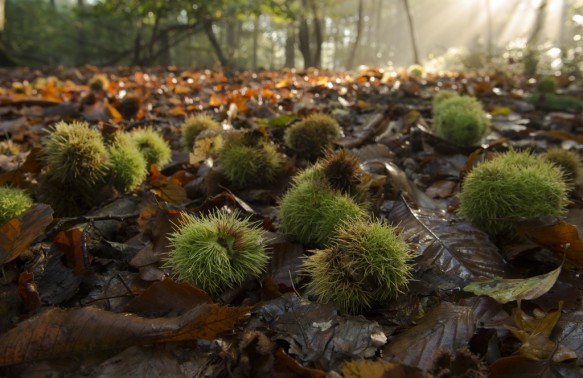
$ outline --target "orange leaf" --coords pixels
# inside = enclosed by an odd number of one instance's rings
[[[114,313],[91,307],[66,309],[52,308],[43,313],[22,322],[12,329],[0,336],[0,365],[9,365],[28,361],[65,356],[77,353],[111,349],[134,345],[202,339],[214,340],[220,332],[231,330],[238,321],[249,312],[250,307],[225,307],[213,304],[202,304],[181,316],[169,318],[144,318],[125,313]]]
[[[83,251],[83,243],[89,243],[89,237],[87,236],[85,241],[83,241],[83,229],[75,228],[64,231],[60,231],[55,237],[53,241],[55,246],[59,248],[65,255],[66,265],[70,268],[79,273],[86,273],[85,255]]]
[[[36,239],[53,220],[51,207],[45,204],[37,204],[19,216],[0,226],[0,264],[8,263],[16,258]]]

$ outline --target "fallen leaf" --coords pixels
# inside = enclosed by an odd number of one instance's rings
[[[398,362],[425,370],[431,368],[436,355],[440,350],[447,349],[455,350],[467,344],[474,333],[476,321],[471,308],[444,302],[420,320],[418,324],[395,337],[383,348],[382,352],[385,360]]]
[[[149,319],[123,313],[113,313],[91,307],[67,309],[52,308],[34,317],[19,323],[12,329],[0,336],[0,365],[8,365],[35,360],[66,356],[73,354],[118,348],[133,345],[201,339],[212,340],[221,332],[229,330],[249,311],[248,307],[231,308],[210,304],[202,304],[179,317]]]
[[[53,220],[51,207],[45,204],[36,204],[19,216],[0,226],[0,264],[5,264],[15,259],[37,238],[42,234],[44,230]]]
[[[400,230],[402,239],[409,243],[414,249],[417,256],[416,265],[419,270],[425,270],[429,269],[438,273],[454,276],[463,280],[467,280],[477,277],[505,277],[511,274],[510,268],[499,253],[497,247],[492,243],[487,235],[468,222],[455,215],[442,213],[424,209],[413,209],[406,201],[402,200],[393,205],[391,209],[385,214],[389,221]]]
[[[53,240],[55,246],[64,253],[67,266],[76,272],[81,274],[85,273],[89,262],[89,256],[86,256],[86,245],[90,242],[88,234],[84,236],[84,231],[78,227],[64,231],[60,231]]]
[[[34,276],[31,272],[25,271],[20,274],[18,281],[18,293],[20,298],[22,302],[26,313],[31,312],[40,307],[41,303],[39,294],[34,280]]]
[[[523,279],[506,279],[496,278],[478,282],[474,282],[464,287],[463,291],[471,292],[477,295],[486,295],[493,298],[500,303],[507,303],[511,301],[526,300],[530,300],[535,299],[545,294],[554,286],[561,271],[561,266],[545,274],[540,275]]]
[[[326,377],[326,372],[322,371],[324,370],[309,368],[303,366],[297,361],[284,352],[282,348],[279,348],[275,354],[276,358],[276,362],[275,369],[280,372],[288,371],[296,376],[306,378],[322,378]]]
[[[422,370],[414,368],[394,362],[389,362],[382,360],[370,361],[372,360],[359,359],[361,360],[347,361],[342,364],[341,371],[344,378],[372,378],[395,377],[420,378],[426,377],[426,374]]]

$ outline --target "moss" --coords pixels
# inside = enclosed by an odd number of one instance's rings
[[[477,226],[491,234],[513,233],[512,219],[518,217],[535,217],[547,215],[562,216],[567,202],[567,187],[560,169],[546,160],[526,152],[509,151],[479,165],[470,172],[464,182],[460,197],[460,213]]]
[[[0,187],[0,225],[4,224],[14,218],[20,215],[32,206],[33,202],[31,198],[24,189],[9,187]]]
[[[325,148],[330,147],[334,141],[342,135],[342,130],[334,118],[324,114],[316,113],[311,115],[303,120],[296,123],[287,128],[284,135],[285,144],[299,155],[313,161],[323,154]]]
[[[341,310],[352,313],[357,313],[369,308],[375,303],[380,303],[395,297],[405,289],[411,277],[410,257],[407,244],[399,238],[394,228],[379,221],[368,221],[363,218],[351,221],[347,221],[338,228],[333,238],[329,248],[314,251],[313,255],[307,257],[304,262],[303,269],[311,278],[308,288],[309,293],[314,294],[320,302],[334,302]]]
[[[557,83],[555,79],[553,77],[545,76],[546,77],[542,77],[537,85],[537,90],[542,93],[555,93],[557,89]]]
[[[331,191],[328,186],[317,182],[305,181],[291,188],[283,197],[280,204],[280,212],[281,228],[286,235],[296,239],[302,243],[309,244],[325,245],[329,243],[336,228],[345,221],[365,217],[366,213],[352,198],[335,191]]]
[[[434,128],[437,135],[453,144],[460,146],[472,146],[479,142],[489,131],[489,121],[480,103],[475,98],[466,96],[455,96],[442,102],[438,107],[434,109]]]
[[[195,143],[196,138],[205,130],[210,129],[219,129],[221,128],[220,124],[207,114],[200,114],[193,116],[189,116],[184,122],[181,127],[182,141],[183,147],[188,151],[192,151]]]
[[[559,111],[572,112],[583,109],[583,100],[577,98],[572,96],[560,95],[552,93],[546,93],[536,92],[527,97],[527,100],[535,104],[537,108],[547,111]]]
[[[454,97],[459,97],[458,93],[454,91],[448,90],[440,90],[440,91],[436,93],[433,97],[432,102],[432,106],[434,110],[442,103],[447,100]]]
[[[165,262],[165,267],[170,268],[177,279],[188,282],[212,294],[218,294],[226,289],[240,285],[250,278],[257,277],[264,271],[268,258],[262,230],[247,219],[240,219],[237,212],[217,211],[205,216],[195,217],[184,213],[176,230],[170,237],[170,241],[172,248]]]
[[[160,168],[171,161],[171,150],[169,145],[158,132],[151,127],[133,130],[130,134],[132,139],[146,160],[148,170],[153,163]]]

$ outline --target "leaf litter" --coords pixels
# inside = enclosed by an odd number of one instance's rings
[[[351,75],[317,72],[241,72],[227,77],[220,72],[176,71],[154,68],[135,72],[120,70],[110,78],[124,83],[125,99],[113,85],[106,101],[90,103],[86,84],[95,70],[76,69],[76,85],[59,86],[24,100],[7,88],[1,104],[0,125],[3,132],[0,183],[36,191],[43,166],[39,142],[43,131],[59,120],[87,120],[104,134],[153,125],[173,149],[173,161],[165,167],[150,166],[148,179],[130,193],[103,192],[110,198],[80,217],[57,218],[50,207],[41,203],[0,227],[0,261],[2,268],[0,295],[0,375],[25,375],[40,371],[61,374],[101,376],[144,374],[166,376],[294,376],[321,377],[331,374],[344,377],[441,375],[444,371],[475,372],[497,376],[520,373],[532,377],[580,374],[583,355],[579,274],[582,263],[581,183],[575,184],[567,218],[515,219],[516,240],[492,238],[456,213],[464,177],[480,161],[513,147],[538,152],[567,143],[580,147],[582,130],[571,114],[550,113],[493,89],[509,85],[507,76],[490,74],[486,86],[481,75],[431,74],[422,81],[374,70]],[[304,156],[295,154],[283,144],[284,129],[316,110],[338,118],[345,134],[335,145],[353,153],[371,179],[371,212],[396,226],[414,256],[414,278],[406,293],[357,316],[344,314],[332,304],[316,303],[305,291],[306,276],[301,271],[302,260],[313,248],[287,239],[279,229],[278,201],[290,185],[290,177],[311,164]],[[271,248],[271,258],[265,274],[215,298],[185,282],[176,282],[161,264],[170,248],[168,240],[182,211],[202,213],[220,208],[237,210],[263,227]],[[287,156],[282,175],[273,184],[243,188],[233,186],[225,178],[215,152],[222,141],[216,135],[199,139],[191,152],[182,150],[179,128],[185,116],[198,111],[205,111],[227,128],[256,130]],[[460,148],[440,139],[432,132],[431,109],[427,94],[456,86],[479,97],[493,117],[493,131],[476,148]],[[14,79],[29,87],[42,72],[16,68]],[[510,242],[515,253],[504,254]],[[566,264],[557,269],[566,250]]]

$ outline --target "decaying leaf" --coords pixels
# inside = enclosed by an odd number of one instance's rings
[[[429,270],[467,280],[477,277],[508,277],[511,273],[510,268],[499,253],[497,248],[490,240],[487,235],[468,222],[454,215],[441,213],[423,209],[415,210],[403,200],[398,202],[385,214],[391,223],[397,226],[401,233],[401,237],[412,246],[419,257],[415,262],[419,270]]]
[[[15,259],[37,238],[42,234],[44,230],[53,220],[51,207],[45,204],[37,204],[19,216],[0,226],[0,264],[5,264]]]
[[[78,273],[84,273],[89,262],[89,257],[85,255],[84,249],[89,241],[89,235],[83,235],[83,230],[79,228],[74,228],[64,231],[60,231],[55,237],[53,241],[54,245],[58,248],[65,254],[65,258],[68,267],[69,267]]]
[[[455,350],[467,344],[475,330],[475,318],[470,307],[458,306],[444,302],[420,320],[419,324],[394,337],[383,349],[383,359],[390,361],[397,361],[404,364],[426,370],[431,367],[436,355],[440,350],[447,349]]]
[[[63,356],[99,350],[113,349],[133,345],[201,339],[211,340],[217,337],[218,333],[229,330],[249,311],[249,307],[223,307],[213,304],[202,304],[181,316],[172,318],[157,318],[149,319],[122,313],[113,313],[91,307],[68,309],[52,308],[39,315],[21,322],[14,328],[0,336],[0,365],[8,365],[29,361]]]
[[[308,378],[322,378],[326,377],[326,373],[323,370],[310,368],[303,366],[283,351],[280,347],[275,354],[277,363],[276,368],[278,371],[283,372],[287,371],[292,373],[297,376]]]
[[[369,378],[394,377],[421,378],[426,377],[426,373],[419,369],[414,368],[395,362],[389,362],[382,360],[378,360],[374,361],[361,359],[362,360],[347,361],[342,364],[341,373],[346,378],[361,378],[365,377]]]
[[[560,362],[577,358],[575,352],[562,345],[550,340],[550,336],[553,329],[561,316],[562,303],[560,303],[558,309],[545,314],[538,314],[534,316],[530,316],[523,312],[520,306],[515,309],[514,316],[516,327],[506,327],[512,332],[514,336],[520,340],[522,344],[518,352],[525,357],[539,361],[551,359],[555,362]]]
[[[154,194],[164,201],[178,205],[182,204],[188,201],[188,197],[184,188],[179,181],[162,175],[158,170],[155,165],[152,165],[151,170],[151,175],[148,180],[148,184]]]
[[[554,286],[561,271],[561,266],[548,273],[523,279],[506,279],[496,278],[485,281],[474,282],[466,286],[463,290],[479,295],[486,295],[491,297],[500,303],[505,303],[516,300],[530,300],[535,299],[545,294]]]

